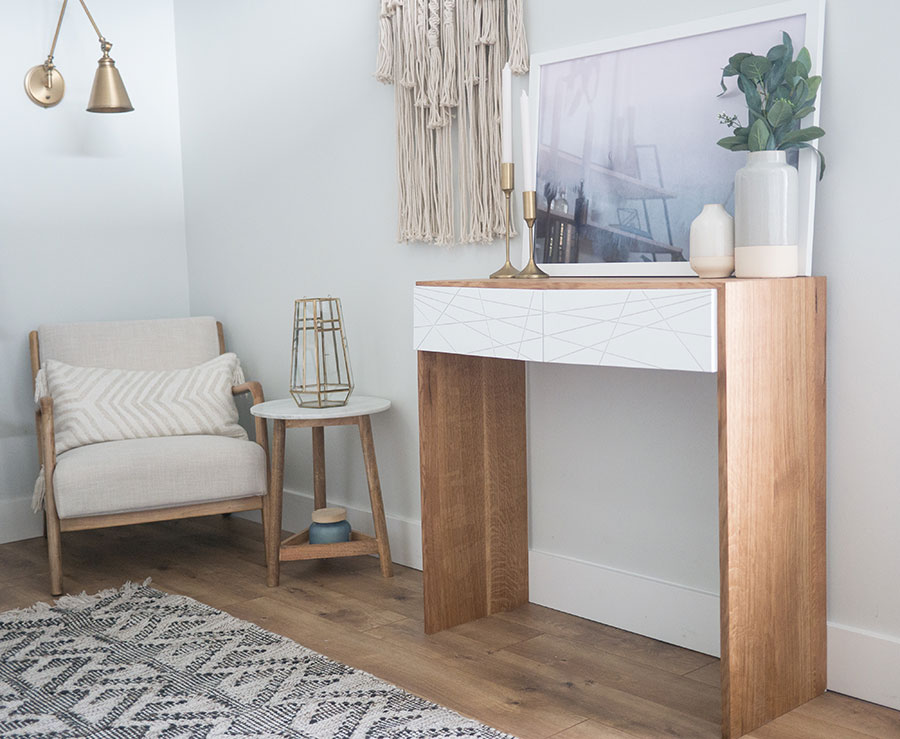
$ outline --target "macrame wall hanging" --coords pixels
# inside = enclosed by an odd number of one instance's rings
[[[376,77],[379,81],[394,84],[398,132],[398,239],[402,242],[467,243],[491,241],[506,234],[505,200],[499,184],[500,143],[500,71],[508,60],[514,74],[528,73],[528,53],[524,27],[523,0],[381,0],[380,32]],[[457,179],[454,186],[454,127],[456,132]],[[454,222],[458,213],[458,231]]]

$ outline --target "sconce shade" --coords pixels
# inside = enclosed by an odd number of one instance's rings
[[[112,113],[129,112],[134,110],[120,75],[113,60],[106,53],[99,61],[86,111],[98,113]]]

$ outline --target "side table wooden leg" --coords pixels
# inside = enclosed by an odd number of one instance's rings
[[[324,427],[320,426],[312,426],[313,456],[314,482],[314,508],[317,510],[326,507],[326,472],[324,438]]]
[[[270,484],[268,496],[268,514],[265,518],[267,529],[265,533],[267,556],[267,586],[272,587],[278,586],[280,573],[280,549],[282,522],[282,509],[285,437],[285,420],[275,419],[273,423],[273,437]]]
[[[378,548],[382,575],[386,577],[393,577],[393,569],[380,484],[375,453],[370,416],[360,416],[358,423],[368,483],[370,498]]]

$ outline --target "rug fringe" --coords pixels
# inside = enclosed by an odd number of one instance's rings
[[[79,594],[69,594],[56,599],[52,604],[42,601],[27,607],[0,612],[0,619],[19,618],[46,613],[56,607],[78,610],[90,607],[101,600],[109,597],[118,593],[126,597],[130,597],[140,589],[151,584],[152,578],[148,577],[142,582],[127,581],[119,588],[108,588],[88,596],[84,590]]]

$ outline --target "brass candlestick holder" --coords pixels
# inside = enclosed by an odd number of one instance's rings
[[[529,261],[526,265],[516,276],[518,278],[547,278],[550,276],[536,265],[534,257],[535,248],[534,243],[534,225],[536,218],[536,192],[533,190],[523,192],[523,217],[527,224],[529,231],[529,249],[530,257]]]
[[[497,278],[502,279],[513,278],[517,276],[518,270],[510,263],[511,200],[510,202],[511,194],[514,189],[514,163],[510,162],[501,162],[500,167],[500,186],[505,195],[506,203],[506,258],[505,263],[501,268],[490,275],[490,278]]]

